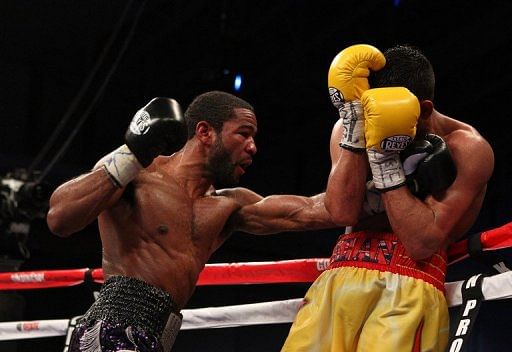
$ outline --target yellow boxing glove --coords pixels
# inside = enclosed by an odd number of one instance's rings
[[[375,186],[380,191],[393,189],[403,185],[406,180],[399,154],[415,137],[417,123],[420,113],[420,105],[418,99],[407,88],[401,87],[370,89],[363,93],[361,98],[365,119],[365,135],[367,152]]]
[[[376,71],[381,69],[385,64],[385,57],[378,49],[370,45],[363,44],[359,44],[348,47],[335,56],[331,64],[328,75],[328,84],[329,90],[333,104],[337,107],[341,104],[360,99],[363,92],[369,89],[368,77],[371,70]]]
[[[372,46],[364,44],[357,44],[349,47],[341,51],[333,60],[330,67],[328,75],[328,84],[330,97],[333,104],[339,111],[340,117],[343,121],[344,132],[340,146],[353,150],[365,150],[364,129],[364,117],[360,101],[362,93],[369,88],[368,79],[371,70],[380,70],[385,64],[385,59],[383,54],[376,48]]]

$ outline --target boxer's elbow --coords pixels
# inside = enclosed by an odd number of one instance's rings
[[[426,260],[439,251],[441,247],[441,242],[437,241],[433,238],[423,239],[418,239],[412,243],[404,244],[405,249],[410,258],[416,261]]]
[[[65,210],[61,208],[57,207],[50,207],[49,211],[48,211],[46,219],[49,230],[54,234],[60,237],[67,237],[71,235],[74,231],[69,224],[69,222],[65,220]]]
[[[412,260],[417,261],[425,260],[431,257],[435,252],[424,248],[419,248],[407,249],[406,247],[406,251],[409,256]]]

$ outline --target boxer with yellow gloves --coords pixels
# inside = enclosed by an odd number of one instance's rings
[[[489,145],[473,127],[442,114],[433,107],[434,74],[431,64],[421,52],[408,46],[396,46],[384,52],[385,66],[370,73],[370,83],[357,99],[361,98],[365,142],[356,148],[346,142],[344,123],[339,121],[335,124],[331,137],[332,168],[328,183],[324,205],[339,225],[350,225],[349,232],[340,236],[332,254],[329,268],[321,274],[308,290],[282,350],[286,352],[435,351],[444,351],[448,340],[448,313],[444,290],[446,267],[446,249],[450,242],[460,238],[474,223],[482,204],[487,182],[493,170],[493,153]],[[384,211],[373,212],[369,217],[363,216],[366,182],[369,177]],[[411,187],[407,178],[419,174]],[[338,72],[353,70],[345,64]],[[411,165],[417,170],[406,170]]]
[[[419,100],[405,87],[391,87],[389,88],[379,88],[368,90],[362,95],[362,104],[364,109],[365,123],[365,133],[367,153],[375,187],[379,190],[384,191],[400,187],[406,183],[406,177],[400,159],[400,152],[406,148],[412,141],[416,133],[416,126],[420,111]]]
[[[325,201],[326,205],[332,209],[341,209],[341,212],[334,214],[341,225],[349,225],[355,222],[359,216],[359,210],[362,206],[363,201],[358,195],[362,193],[366,187],[367,167],[368,163],[364,152],[366,147],[364,125],[364,114],[361,104],[361,96],[369,87],[368,78],[371,71],[377,71],[385,65],[385,59],[382,53],[376,48],[370,45],[358,44],[349,47],[341,51],[332,61],[328,74],[328,84],[331,101],[339,113],[340,118],[335,124],[331,138],[331,146],[330,150],[332,163],[331,173],[327,189]],[[339,195],[338,184],[344,184],[350,196]]]

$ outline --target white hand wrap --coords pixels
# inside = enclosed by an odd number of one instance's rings
[[[364,114],[360,101],[353,101],[343,104],[339,109],[339,114],[343,124],[344,131],[342,139],[339,145],[344,148],[352,150],[364,150],[366,146],[364,134]]]
[[[104,169],[117,187],[125,187],[128,183],[132,181],[139,172],[143,168],[136,158],[126,145],[122,145],[122,146],[105,156],[97,162],[93,169],[103,167]]]
[[[399,154],[395,152],[384,152],[373,149],[368,149],[367,152],[374,183],[376,188],[381,191],[385,191],[400,187],[405,183],[406,179]]]

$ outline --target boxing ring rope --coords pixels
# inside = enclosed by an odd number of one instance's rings
[[[305,283],[314,281],[322,271],[327,268],[330,259],[303,259],[297,260],[266,262],[259,262],[207,264],[199,277],[197,286],[210,285],[270,284],[275,283]],[[7,290],[40,289],[47,288],[75,286],[91,280],[96,283],[103,283],[103,274],[101,269],[91,269],[84,268],[80,269],[0,273],[0,291]]]
[[[198,285],[230,285],[284,283],[308,283],[313,281],[328,267],[329,259],[324,258],[266,262],[259,262],[207,264],[199,277]],[[232,327],[267,324],[291,323],[302,301],[302,298],[278,301],[219,307],[213,307],[182,310],[183,318],[182,330]],[[83,269],[0,273],[0,290],[36,289],[73,286],[88,282],[103,283],[102,269]],[[455,263],[468,257],[475,251],[475,246],[483,252],[512,247],[512,222],[495,229],[476,234],[451,246],[448,252],[449,264]],[[10,322],[0,323],[0,341],[66,335],[69,327],[74,325],[75,318],[67,319]],[[512,272],[505,267],[495,267],[501,273],[483,278],[482,289],[484,300],[492,300],[512,298]],[[461,305],[462,301],[461,287],[465,281],[457,281],[445,283],[447,301],[450,307]]]

